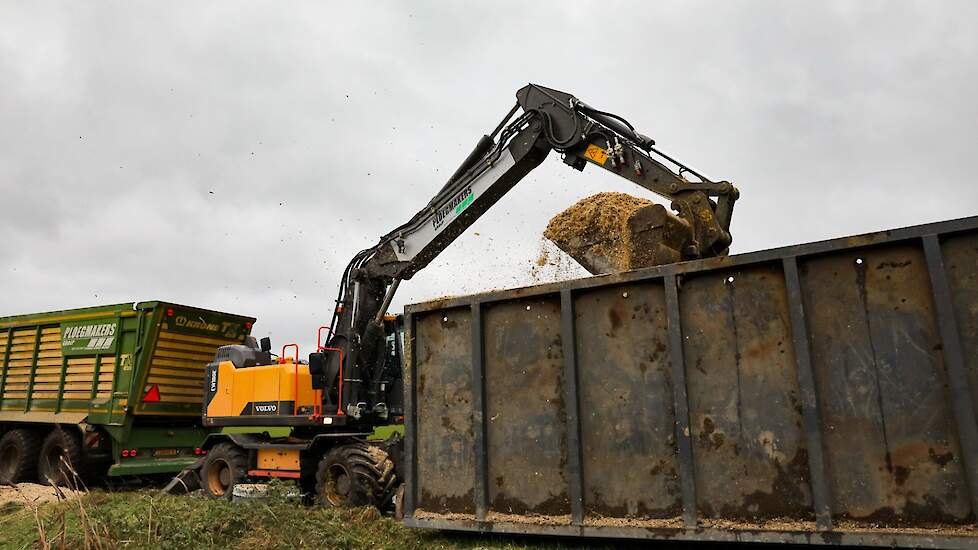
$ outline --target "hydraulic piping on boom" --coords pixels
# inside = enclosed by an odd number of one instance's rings
[[[678,249],[683,260],[726,255],[732,240],[729,230],[734,204],[740,193],[729,181],[714,182],[684,164],[656,149],[654,140],[638,132],[625,118],[595,108],[567,93],[530,83],[516,93],[517,102],[490,135],[484,135],[456,172],[424,208],[404,224],[383,236],[377,244],[356,254],[343,273],[327,343],[330,348],[343,350],[343,354],[331,354],[324,366],[323,383],[334,391],[325,391],[323,396],[342,395],[343,403],[332,404],[354,419],[386,420],[389,402],[384,374],[386,342],[384,315],[401,281],[409,279],[428,264],[554,150],[561,154],[564,162],[580,172],[589,164],[601,167],[672,201],[671,227],[679,228]],[[336,380],[342,363],[343,380]]]

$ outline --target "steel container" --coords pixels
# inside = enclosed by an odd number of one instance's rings
[[[978,221],[975,217],[726,257],[674,264],[625,273],[434,301],[406,307],[406,522],[409,526],[468,531],[624,538],[966,548],[978,545],[975,517],[978,501]]]

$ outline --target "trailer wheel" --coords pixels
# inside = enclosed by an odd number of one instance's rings
[[[383,449],[361,442],[356,442],[332,448],[320,461],[316,476],[316,499],[323,505],[333,507],[374,506],[380,508],[387,503],[396,482],[394,464]]]
[[[50,432],[45,438],[41,446],[38,464],[38,473],[40,482],[44,484],[62,486],[78,486],[84,484],[85,464],[79,435],[73,431],[64,429],[59,426]]]
[[[40,449],[40,439],[37,433],[26,429],[15,429],[4,434],[0,441],[0,485],[7,485],[27,481],[35,481],[37,477],[37,466]]]
[[[220,443],[209,451],[201,469],[201,485],[205,494],[209,497],[217,499],[222,498],[231,500],[234,486],[244,480],[247,475],[248,465],[248,457],[245,451],[232,443]]]

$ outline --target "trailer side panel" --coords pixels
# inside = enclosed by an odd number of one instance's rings
[[[978,492],[978,217],[772,250],[414,305],[405,310],[414,335],[409,344],[408,401],[417,404],[406,433],[412,480],[424,495],[406,509],[408,525],[449,529],[620,538],[660,538],[969,548],[978,542],[975,520]]]

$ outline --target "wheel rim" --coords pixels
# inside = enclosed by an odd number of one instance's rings
[[[340,506],[344,504],[348,501],[352,487],[352,478],[346,467],[340,464],[332,464],[328,470],[329,474],[325,488],[325,498],[334,506]]]
[[[208,469],[206,477],[209,491],[216,496],[224,496],[230,487],[232,478],[230,465],[225,459],[217,459],[212,463]]]
[[[17,463],[19,458],[19,454],[15,446],[11,445],[7,445],[0,449],[0,472],[2,472],[3,476],[9,478],[15,475]]]

